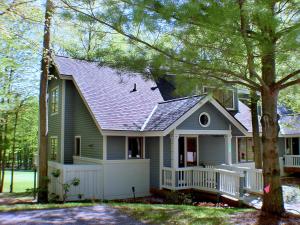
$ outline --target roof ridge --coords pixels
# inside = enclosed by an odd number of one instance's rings
[[[186,99],[198,97],[203,97],[207,95],[204,94],[202,95],[195,95],[189,96],[178,98],[167,100],[162,102],[158,102],[158,104],[162,104],[171,102],[178,101]]]
[[[66,56],[55,54],[54,57],[59,57],[68,59],[82,61],[90,63],[100,63],[100,61],[92,60],[83,59],[75,58],[68,56]]]

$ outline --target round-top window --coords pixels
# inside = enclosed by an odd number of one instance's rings
[[[210,117],[208,113],[204,112],[200,114],[199,118],[199,122],[202,127],[208,127],[210,123]]]

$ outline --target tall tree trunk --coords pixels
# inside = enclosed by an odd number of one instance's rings
[[[45,19],[44,29],[43,52],[43,56],[41,64],[41,69],[42,71],[40,81],[40,86],[39,109],[39,180],[38,178],[39,185],[38,202],[48,202],[48,183],[47,179],[48,167],[48,150],[47,146],[48,142],[47,125],[47,89],[49,70],[51,57],[50,48],[50,32],[51,18],[54,10],[54,6],[51,0],[47,0],[46,4]]]
[[[15,159],[15,155],[16,139],[16,134],[18,122],[18,117],[19,113],[18,109],[15,113],[15,118],[13,132],[13,138],[12,155],[12,162],[11,167],[12,165],[11,172],[11,176],[10,189],[10,193],[14,192],[13,191],[14,179],[14,175]]]
[[[250,104],[251,114],[252,124],[253,144],[254,158],[255,164],[255,168],[258,169],[262,169],[262,159],[261,144],[261,140],[259,130],[258,110],[258,99],[259,99],[255,91],[251,91],[251,100]]]
[[[284,206],[281,182],[280,177],[280,170],[278,146],[278,137],[279,129],[277,111],[277,103],[279,90],[274,88],[276,80],[275,59],[275,41],[270,38],[266,38],[261,46],[262,62],[262,78],[265,84],[262,89],[262,116],[261,120],[262,128],[263,160],[263,173],[265,190],[263,197],[263,203],[262,210],[265,212],[280,215],[284,212]]]
[[[254,60],[254,49],[253,44],[249,38],[247,33],[250,28],[249,21],[248,17],[249,17],[248,13],[246,12],[244,8],[245,0],[239,0],[241,29],[241,32],[246,49],[247,53],[247,66],[250,77],[251,80],[256,81],[256,72]],[[261,142],[259,132],[259,125],[257,108],[258,106],[258,99],[259,99],[256,93],[256,91],[252,90],[251,91],[250,106],[251,112],[252,124],[253,146],[255,164],[255,168],[260,169],[262,168],[262,163]]]

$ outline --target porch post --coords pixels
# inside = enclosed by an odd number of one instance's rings
[[[179,135],[174,133],[173,138],[173,163],[172,167],[175,169],[179,168],[178,167],[178,143]]]
[[[231,165],[232,163],[232,136],[230,132],[229,134],[228,134],[224,136],[225,140],[225,156],[226,164]]]
[[[178,143],[179,135],[174,131],[172,135],[171,136],[171,158],[172,176],[172,186],[175,190],[176,184],[176,170],[178,167]]]
[[[159,139],[159,154],[160,158],[159,156],[160,168],[159,174],[160,176],[159,189],[162,189],[163,179],[163,170],[162,172],[164,164],[163,151],[163,136],[160,136]]]

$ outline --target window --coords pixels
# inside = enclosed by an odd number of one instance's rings
[[[208,127],[210,124],[210,117],[208,113],[204,112],[200,114],[199,117],[199,122],[202,127]]]
[[[299,155],[299,139],[297,138],[286,138],[285,141],[285,151],[287,155]]]
[[[252,138],[239,138],[238,141],[238,158],[239,162],[250,162],[254,161],[254,157],[253,146]]]
[[[128,158],[143,158],[143,138],[141,137],[128,137]]]
[[[204,87],[203,90],[204,93],[207,93],[212,94],[213,97],[222,104],[225,108],[230,109],[234,109],[234,91],[231,89],[217,89],[208,87]]]
[[[58,143],[58,138],[53,136],[51,137],[50,138],[50,158],[51,160],[55,160],[57,159]]]
[[[58,112],[58,102],[59,98],[58,93],[58,87],[54,88],[51,92],[51,97],[50,102],[51,104],[50,103],[51,114],[54,114]]]
[[[80,136],[76,136],[75,139],[75,147],[74,156],[80,156],[81,152],[81,137]]]

